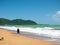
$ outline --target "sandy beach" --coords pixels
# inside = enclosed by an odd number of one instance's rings
[[[60,38],[54,38],[46,36],[42,34],[38,35],[39,34],[28,32],[22,31],[21,30],[19,35],[27,36],[28,37],[37,39],[49,42],[52,42],[56,44],[56,45],[60,45]],[[17,32],[13,30],[8,30],[15,34],[17,34]]]
[[[2,36],[3,38],[3,40],[0,40],[0,41],[0,45],[57,45],[55,44],[54,43],[41,40],[33,38],[32,38],[25,36],[17,34],[11,33],[13,32],[8,31],[5,29],[0,29],[0,39],[1,39]]]

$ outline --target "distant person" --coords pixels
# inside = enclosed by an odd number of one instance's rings
[[[17,32],[19,35],[20,31],[19,28],[17,28]]]

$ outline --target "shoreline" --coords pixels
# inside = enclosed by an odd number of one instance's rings
[[[0,45],[57,45],[55,43],[51,42],[49,42],[41,40],[34,38],[33,38],[26,36],[19,34],[21,35],[14,33],[13,32],[15,31],[11,32],[10,30],[3,29],[0,29],[0,38],[3,37],[5,39],[1,40],[0,41]],[[31,35],[31,34],[30,33],[30,35]]]
[[[39,40],[43,40],[43,41],[55,43],[55,44],[60,45],[60,38],[53,38],[45,36],[42,34],[39,35],[35,33],[28,32],[20,31],[20,34],[17,35],[20,35],[25,36],[30,38],[34,38]],[[6,29],[5,30],[12,32],[12,34],[17,34],[16,30],[12,30]],[[0,29],[4,29],[4,28],[0,28]]]
[[[39,35],[35,33],[28,32],[20,31],[20,34],[17,35],[21,35],[26,36],[28,37],[37,39],[49,42],[52,42],[58,45],[60,45],[60,38],[53,38],[45,36],[42,34]],[[7,30],[10,31],[15,34],[17,34],[15,30]]]

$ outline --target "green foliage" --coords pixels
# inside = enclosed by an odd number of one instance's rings
[[[37,24],[37,23],[31,20],[27,20],[19,19],[9,20],[4,18],[0,18],[0,25],[33,25]]]

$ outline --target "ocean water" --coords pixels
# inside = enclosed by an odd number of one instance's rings
[[[46,26],[34,25],[11,25],[7,26],[0,26],[0,28],[2,28],[10,30],[15,30],[16,32],[17,28],[21,29],[19,30],[22,31],[34,33],[39,34],[37,35],[44,34],[42,35],[47,36],[53,38],[60,38],[60,26]]]

